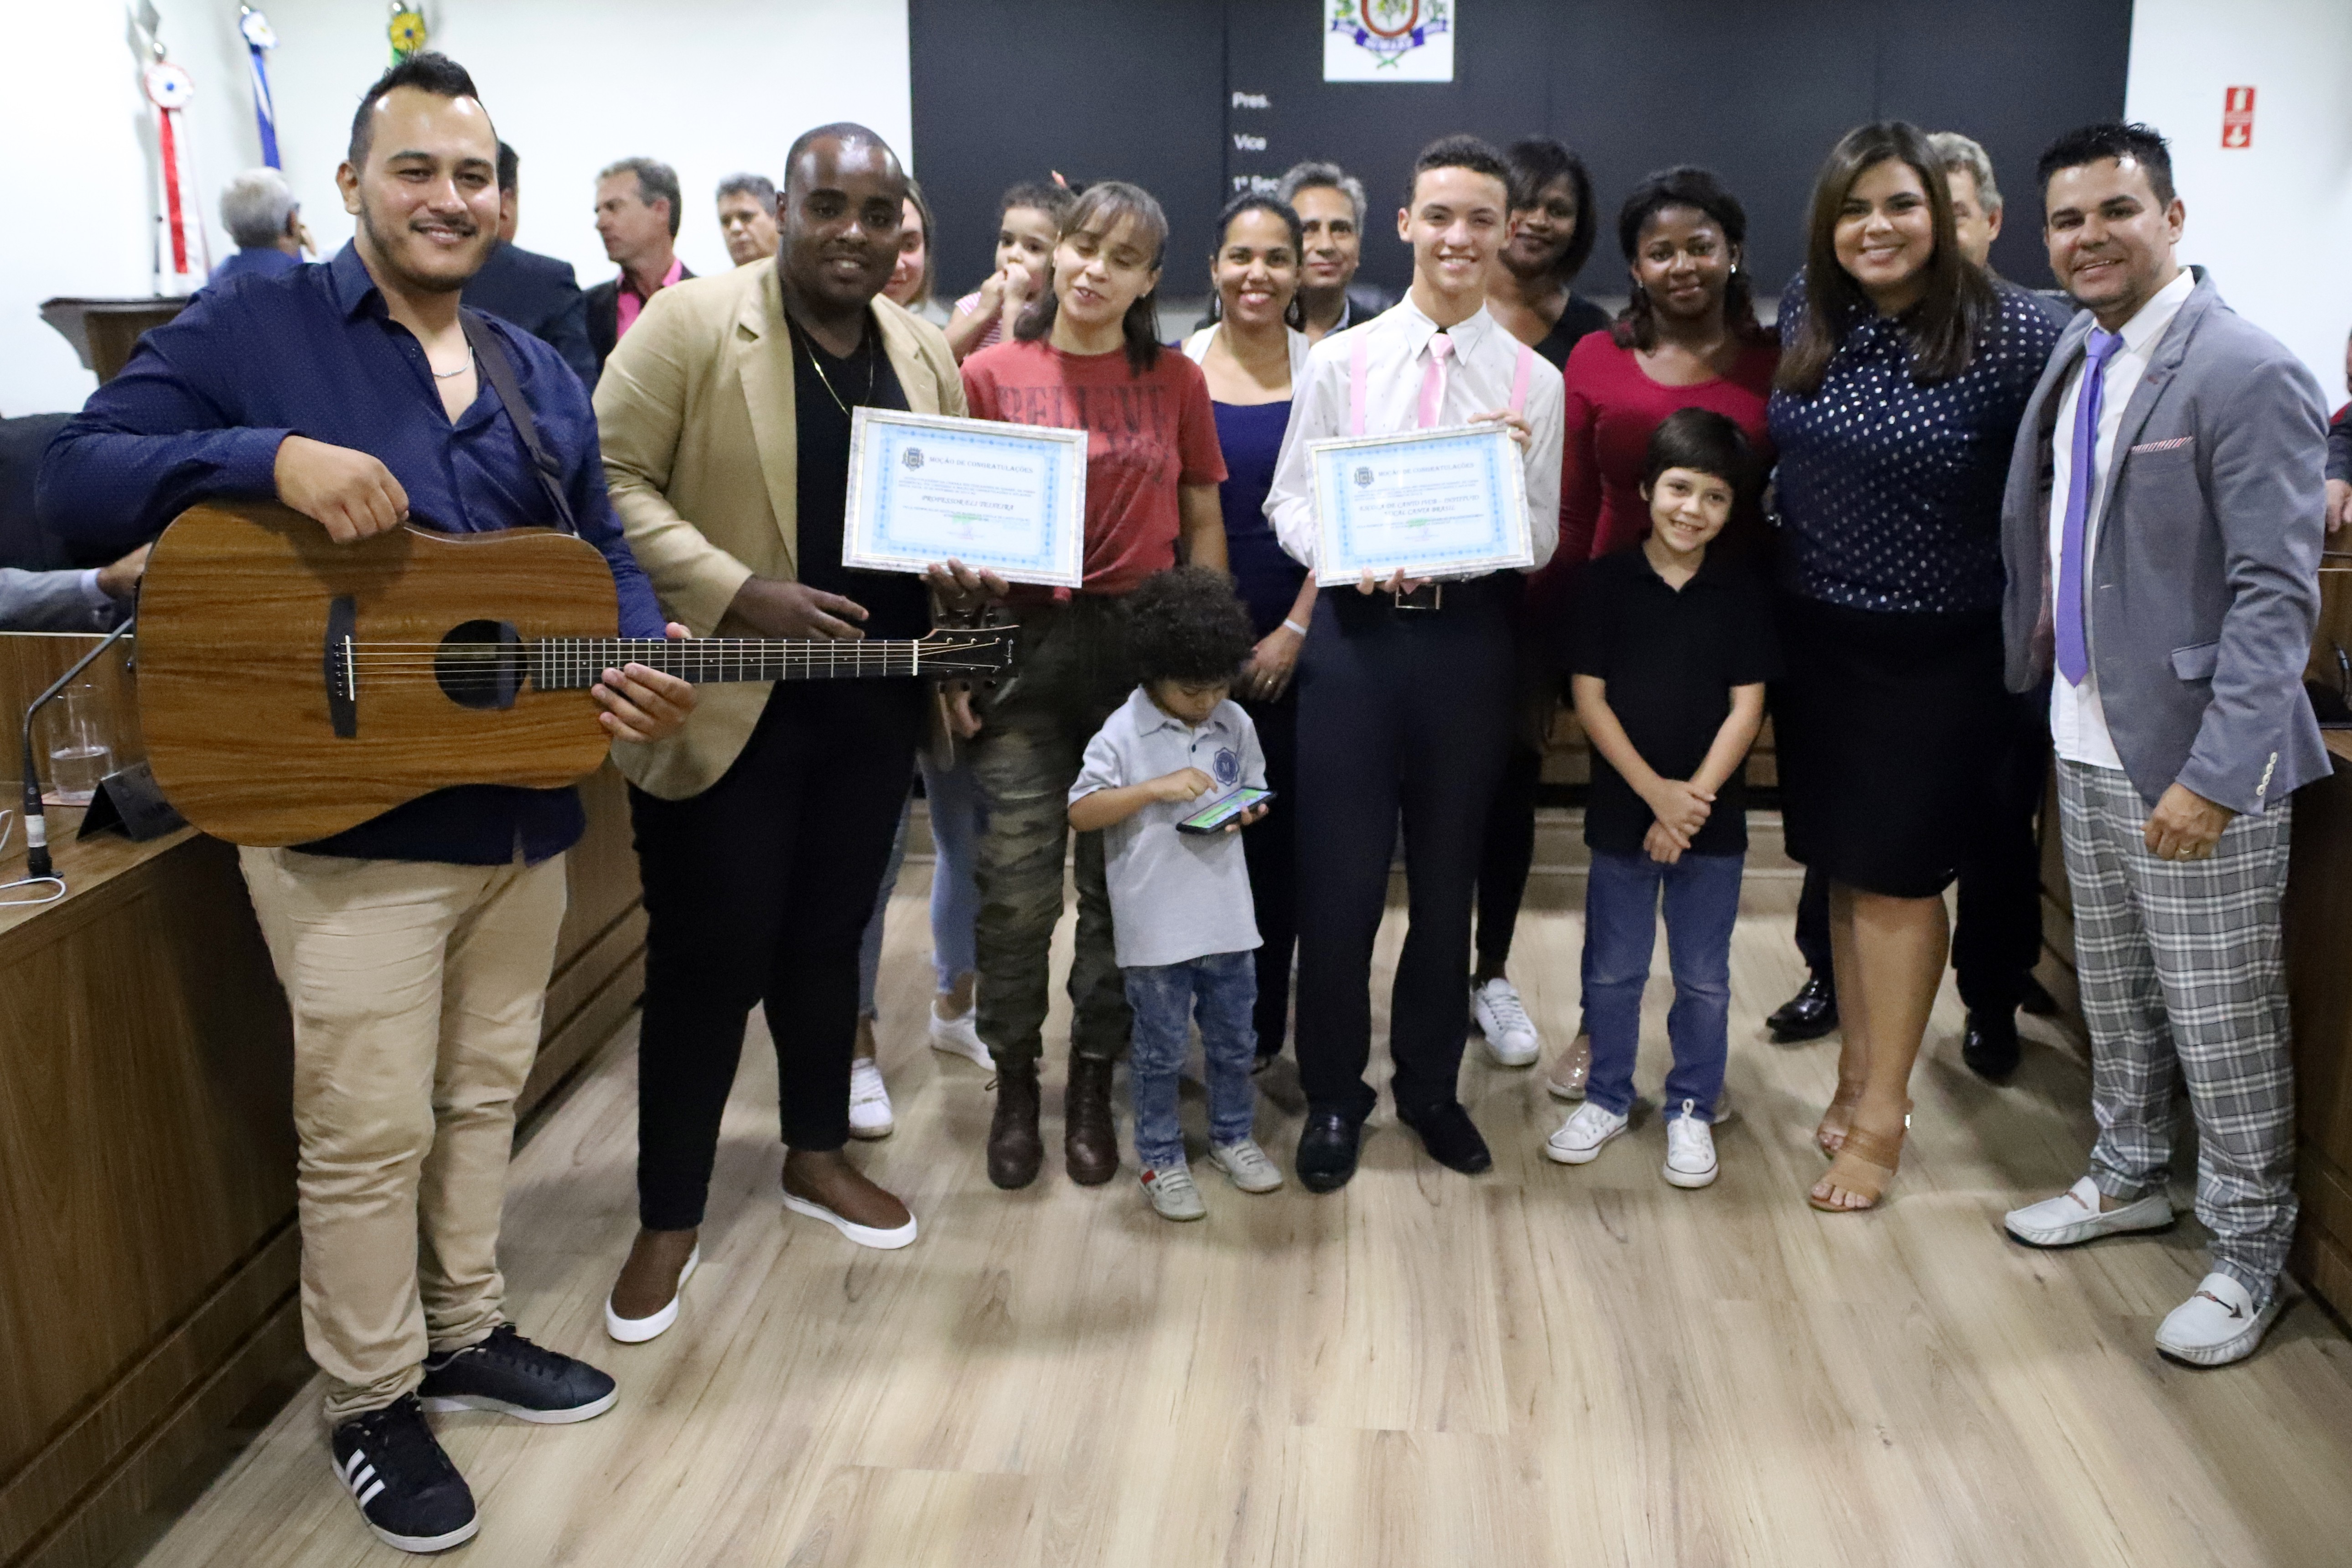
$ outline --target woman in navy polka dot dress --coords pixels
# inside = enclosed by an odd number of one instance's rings
[[[1843,1035],[1837,1092],[1817,1136],[1834,1161],[1808,1198],[1831,1212],[1871,1207],[1892,1179],[1908,1118],[1907,1083],[1946,961],[1948,935],[1942,896],[1988,807],[1982,798],[2004,705],[2000,616],[2004,577],[1999,532],[2001,490],[2020,419],[2059,332],[2030,293],[1986,275],[1959,253],[1942,167],[1916,127],[1897,122],[1860,126],[1834,148],[1814,188],[1806,268],[1783,295],[1780,320],[1783,353],[1769,413],[1783,546],[1781,611],[1789,671],[1774,713],[1790,853],[1831,878],[1832,944]]]

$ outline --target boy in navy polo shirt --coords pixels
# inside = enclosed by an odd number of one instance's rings
[[[1252,624],[1223,572],[1181,565],[1147,579],[1128,599],[1129,640],[1142,682],[1089,742],[1068,803],[1068,821],[1078,832],[1102,830],[1116,956],[1133,1016],[1130,1060],[1136,1145],[1143,1188],[1158,1214],[1171,1220],[1199,1219],[1206,1211],[1188,1167],[1177,1114],[1179,1078],[1196,1016],[1207,1066],[1212,1159],[1244,1192],[1269,1192],[1283,1184],[1279,1173],[1255,1141],[1255,950],[1260,945],[1239,827],[1265,815],[1260,805],[1218,834],[1181,834],[1177,822],[1239,786],[1265,787],[1265,761],[1252,721],[1228,693],[1255,645]]]
[[[1746,851],[1742,765],[1762,720],[1765,683],[1780,673],[1769,600],[1762,580],[1706,551],[1754,476],[1752,452],[1736,424],[1714,411],[1685,407],[1661,423],[1649,444],[1643,490],[1651,510],[1651,535],[1640,545],[1589,565],[1579,586],[1571,672],[1574,704],[1595,749],[1584,828],[1590,853],[1582,997],[1593,1048],[1586,1100],[1548,1141],[1546,1154],[1562,1163],[1587,1163],[1628,1126],[1643,999],[1662,897],[1675,997],[1667,1021],[1674,1062],[1665,1082],[1668,1183],[1689,1189],[1712,1184],[1718,1171],[1710,1128],[1722,1090],[1727,1049],[1728,958]]]

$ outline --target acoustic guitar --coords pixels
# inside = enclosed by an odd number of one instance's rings
[[[931,676],[998,670],[1010,664],[1014,626],[940,631],[915,640],[628,639],[617,637],[617,591],[602,554],[579,538],[535,528],[453,535],[407,526],[352,545],[333,543],[317,522],[274,503],[200,505],[180,515],[153,544],[142,584],[135,637],[139,710],[152,773],[170,803],[204,831],[242,846],[279,847],[327,837],[423,795],[458,784],[493,784],[544,788],[569,784],[600,766],[611,746],[590,691],[606,669],[634,662],[698,683]]]

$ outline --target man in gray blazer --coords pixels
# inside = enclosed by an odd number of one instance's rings
[[[2054,674],[2051,712],[2084,1013],[2092,1038],[2096,1136],[2088,1173],[2067,1193],[2009,1214],[2007,1230],[2031,1246],[2059,1247],[2168,1225],[2173,1087],[2185,1078],[2200,1142],[2195,1212],[2211,1235],[2211,1273],[2157,1331],[2158,1349],[2191,1364],[2218,1365],[2250,1355],[2282,1306],[2278,1283],[2294,1224],[2293,1093],[2280,923],[2293,791],[2330,768],[2300,679],[2315,623],[2324,515],[2325,419],[2316,382],[2286,347],[2230,310],[2202,270],[2183,270],[2174,256],[2184,221],[2164,139],[2145,126],[2105,123],[2062,136],[2041,158],[2046,238],[2053,272],[2081,304],[2025,413],[2003,506],[2008,683],[2021,692]]]

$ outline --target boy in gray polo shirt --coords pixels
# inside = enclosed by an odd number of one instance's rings
[[[1222,572],[1184,565],[1150,578],[1128,598],[1129,642],[1142,682],[1090,742],[1069,798],[1068,819],[1076,831],[1102,830],[1116,950],[1133,1017],[1130,1065],[1140,1182],[1156,1212],[1171,1220],[1199,1219],[1206,1210],[1188,1168],[1178,1117],[1178,1082],[1195,1018],[1202,1031],[1208,1078],[1212,1158],[1244,1192],[1265,1193],[1281,1186],[1282,1175],[1255,1141],[1255,951],[1260,944],[1239,828],[1265,814],[1259,805],[1219,834],[1181,834],[1177,822],[1239,786],[1265,787],[1265,761],[1253,724],[1228,691],[1254,648],[1253,626]]]

